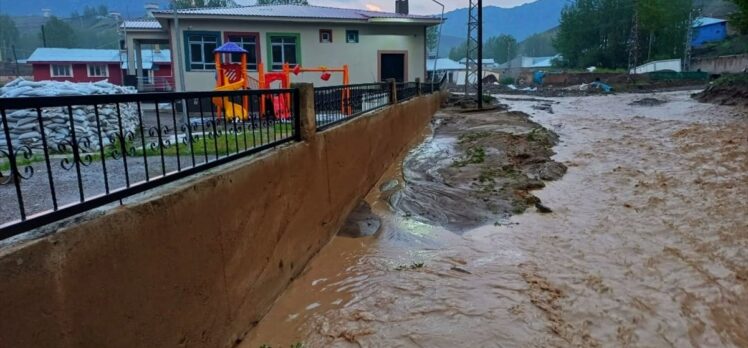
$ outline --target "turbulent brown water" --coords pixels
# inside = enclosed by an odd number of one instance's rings
[[[552,347],[642,346],[653,347],[748,347],[748,116],[737,109],[693,102],[686,91],[651,95],[666,104],[637,107],[638,95],[555,99],[551,113],[537,101],[508,101],[512,108],[530,113],[535,121],[555,131],[561,137],[555,158],[569,167],[567,175],[534,193],[555,211],[548,215],[531,211],[511,217],[504,225],[489,224],[457,234],[392,211],[377,189],[367,197],[373,212],[383,218],[379,233],[364,238],[336,237],[304,271],[240,347],[285,347],[300,341],[307,347]],[[395,166],[382,180],[383,184],[403,170]],[[427,143],[416,151],[429,151]]]

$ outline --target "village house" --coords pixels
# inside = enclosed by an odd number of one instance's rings
[[[726,39],[728,34],[727,21],[722,19],[707,17],[702,17],[695,20],[693,24],[693,34],[691,43],[692,47],[698,47],[708,43],[722,41]]]
[[[37,48],[27,60],[27,64],[32,65],[34,81],[51,80],[55,81],[92,82],[107,80],[112,83],[121,85],[125,84],[135,85],[136,81],[127,82],[123,71],[128,69],[126,55],[118,50],[104,49],[51,48]],[[142,51],[140,56],[142,60],[141,90],[148,91],[164,91],[173,89],[173,82],[171,64],[171,55],[169,50],[148,49]]]
[[[250,77],[257,78],[257,70],[262,65],[267,72],[280,70],[284,63],[306,67],[338,67],[348,65],[350,72],[350,84],[369,83],[393,78],[399,81],[412,81],[426,77],[426,28],[440,23],[440,18],[408,14],[407,0],[397,0],[398,14],[363,10],[313,6],[285,5],[252,6],[221,8],[207,8],[152,11],[153,20],[123,22],[122,28],[125,33],[125,44],[128,53],[127,60],[135,63],[143,45],[168,44],[174,51],[173,64],[176,90],[196,91],[213,89],[215,84],[215,66],[213,50],[228,41],[236,43],[248,51],[247,69]],[[335,75],[327,81],[322,81],[319,74],[309,73],[291,77],[293,82],[309,82],[319,85],[342,84],[342,77]],[[128,75],[136,75],[140,67],[136,64],[128,64]],[[239,62],[239,57],[229,57],[234,62]]]
[[[428,78],[434,80],[440,80],[446,75],[446,82],[451,85],[465,85],[466,66],[449,58],[429,58],[427,64]]]

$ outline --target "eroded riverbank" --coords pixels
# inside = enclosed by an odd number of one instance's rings
[[[566,176],[533,193],[555,212],[543,215],[531,209],[496,226],[492,223],[454,233],[458,226],[441,227],[392,210],[377,189],[368,196],[373,212],[383,218],[380,231],[367,238],[336,237],[297,279],[241,347],[256,347],[265,344],[280,348],[299,341],[308,347],[341,346],[395,347],[638,346],[748,346],[745,327],[748,322],[748,199],[748,123],[737,109],[693,102],[686,91],[651,95],[666,103],[650,106],[637,106],[640,95],[548,99],[544,101],[507,101],[511,108],[531,114],[534,121],[560,135],[554,159],[570,167]],[[393,168],[382,184],[398,177],[401,168]],[[439,191],[433,191],[433,201],[439,202]],[[544,106],[550,100],[553,113]]]

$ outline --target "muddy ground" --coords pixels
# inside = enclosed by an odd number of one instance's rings
[[[701,102],[711,103],[721,105],[736,106],[746,108],[748,107],[748,75],[743,74],[741,75],[732,75],[726,76],[715,81],[708,86],[702,91],[693,95],[695,99]]]
[[[546,181],[559,179],[565,172],[567,167],[550,159],[555,154],[552,148],[558,141],[557,135],[529,119],[529,115],[521,112],[498,110],[483,112],[464,112],[459,108],[450,107],[439,113],[434,120],[435,127],[432,138],[405,161],[404,168],[405,186],[389,199],[395,210],[422,222],[440,225],[458,233],[489,223],[498,223],[513,214],[522,213],[529,207],[536,207],[545,211],[549,211],[531,191],[543,188]]]
[[[454,153],[483,143],[478,138],[459,145],[459,134],[450,142],[439,136],[429,137],[400,164],[393,166],[366,200],[381,223],[371,235],[356,238],[337,236],[296,279],[240,347],[285,347],[301,341],[305,347],[748,347],[748,171],[748,120],[743,109],[697,102],[686,92],[516,100],[500,97],[512,110],[526,113],[536,123],[559,135],[553,159],[568,167],[567,174],[532,193],[554,212],[543,214],[531,208],[504,221],[457,230],[398,212],[390,207],[389,192],[423,168],[437,168],[431,175],[443,173],[451,162],[434,163],[432,153]],[[449,197],[452,187],[433,184],[428,202],[437,210],[441,195]],[[484,209],[484,201],[464,205],[464,210]],[[517,114],[508,113],[505,120],[515,122]],[[531,126],[520,119],[522,133]]]

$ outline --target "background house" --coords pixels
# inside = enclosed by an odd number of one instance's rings
[[[465,65],[447,58],[432,59],[427,60],[426,66],[428,73],[428,78],[434,80],[441,80],[442,76],[446,75],[448,84],[461,85],[465,85],[465,79],[466,69]],[[434,79],[434,74],[436,78]]]
[[[349,66],[351,83],[369,83],[391,78],[401,81],[412,81],[426,76],[426,28],[440,23],[439,17],[408,15],[407,6],[399,5],[400,13],[390,13],[326,7],[286,5],[269,5],[225,8],[182,9],[177,12],[178,21],[174,20],[175,13],[170,10],[153,11],[154,21],[124,22],[128,61],[136,61],[141,48],[149,44],[168,44],[177,52],[173,61],[177,88],[187,90],[210,90],[214,88],[215,72],[213,49],[228,41],[237,43],[250,52],[247,67],[250,77],[257,78],[258,65],[262,63],[266,71],[277,71],[285,63],[307,67],[326,66],[330,67]],[[328,81],[322,81],[319,74],[308,73],[292,77],[293,82],[311,82],[317,85],[332,85],[342,83],[341,77],[337,73]],[[137,75],[138,66],[128,63],[128,75]]]
[[[556,56],[535,57],[523,56],[518,56],[507,62],[499,65],[497,68],[503,75],[516,78],[524,73],[531,72],[538,70],[546,70],[552,68],[554,59],[560,58],[557,54]]]
[[[693,28],[693,35],[691,43],[692,47],[697,47],[712,42],[717,42],[725,40],[728,34],[727,21],[722,19],[707,17],[703,17],[694,21]]]
[[[118,50],[98,49],[43,48],[37,48],[26,62],[32,65],[34,81],[49,80],[79,82],[93,82],[105,80],[115,84],[126,84],[123,70],[128,68],[125,55]],[[171,55],[169,50],[145,50],[141,56],[143,69],[141,79],[146,87],[144,90],[171,90],[173,85],[171,66]]]

